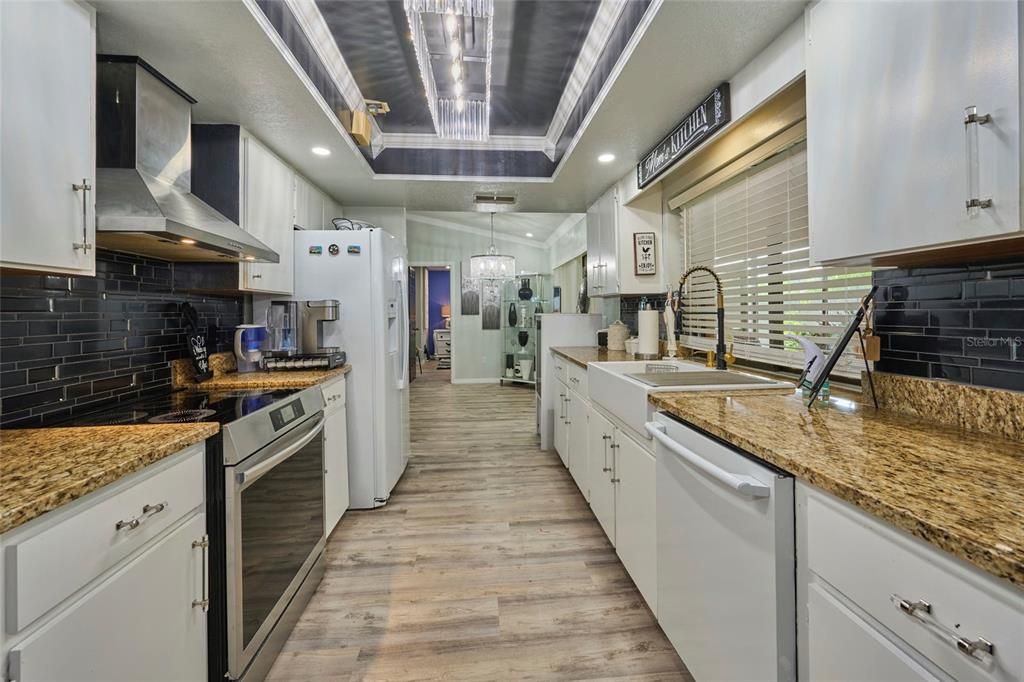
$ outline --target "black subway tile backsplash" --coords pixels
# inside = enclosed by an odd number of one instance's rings
[[[231,350],[231,330],[243,321],[243,299],[239,296],[196,295],[173,290],[173,264],[104,250],[97,252],[96,278],[20,274],[0,276],[0,403],[0,422],[4,426],[29,426],[57,421],[110,402],[136,398],[144,392],[170,388],[169,361],[183,357],[184,329],[178,306],[187,301],[195,307],[212,353]]]
[[[882,359],[877,365],[878,370],[1005,389],[1024,390],[1024,263],[1014,262],[995,265],[884,270],[874,273],[874,281],[880,288],[875,316],[876,331],[882,338]]]

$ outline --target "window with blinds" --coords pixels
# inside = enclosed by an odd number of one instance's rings
[[[710,266],[721,278],[725,296],[726,332],[738,357],[802,369],[804,353],[792,335],[809,337],[828,353],[871,286],[871,272],[864,268],[820,267],[809,263],[806,148],[802,142],[754,166],[733,179],[681,206],[683,269],[696,265]],[[714,349],[716,335],[714,279],[704,273],[694,273],[687,282],[682,319],[684,344],[694,348]],[[858,377],[864,362],[853,355],[854,340],[833,372]]]

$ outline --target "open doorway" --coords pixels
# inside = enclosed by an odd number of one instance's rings
[[[452,301],[451,264],[420,264],[411,266],[410,279],[411,294],[415,302],[412,323],[420,381],[450,383],[452,375],[453,345],[451,322],[452,312]]]

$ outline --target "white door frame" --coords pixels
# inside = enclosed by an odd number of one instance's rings
[[[408,267],[427,270],[438,270],[447,269],[449,273],[449,287],[450,305],[452,309],[452,318],[455,318],[455,310],[454,301],[456,288],[453,283],[453,279],[457,263],[443,262],[411,262]],[[428,311],[424,310],[423,320],[419,323],[425,335],[429,325],[429,318]],[[451,329],[452,359],[454,361],[455,352],[457,346],[456,335],[453,324]],[[429,302],[429,277],[424,277],[424,287],[423,298],[424,302]],[[450,381],[454,382],[454,362],[452,363]],[[461,307],[458,312],[461,316]]]

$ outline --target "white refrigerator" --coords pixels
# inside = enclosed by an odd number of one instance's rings
[[[408,361],[409,357],[408,268],[405,244],[382,229],[351,230],[295,231],[295,300],[337,299],[341,302],[339,323],[325,325],[325,345],[337,346],[345,351],[352,368],[347,377],[347,407],[350,508],[365,509],[384,506],[407,465],[409,454]]]

